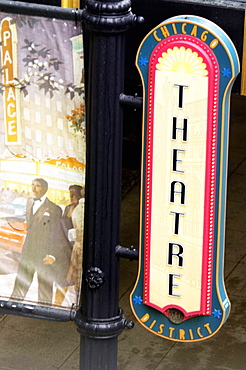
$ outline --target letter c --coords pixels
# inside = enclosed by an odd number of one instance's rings
[[[13,103],[9,103],[7,106],[7,113],[8,117],[11,117],[12,118],[16,116],[15,105]],[[12,108],[14,109],[12,113],[12,115],[10,109]]]
[[[160,42],[161,40],[157,35],[157,31],[155,31],[154,30],[153,35],[156,41]]]
[[[199,326],[197,329],[197,333],[200,338],[203,338],[203,336],[200,331],[201,329]]]

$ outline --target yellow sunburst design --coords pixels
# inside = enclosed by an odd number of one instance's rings
[[[187,73],[205,76],[208,75],[208,71],[206,69],[206,65],[203,61],[203,58],[198,56],[198,52],[193,52],[190,48],[186,48],[182,46],[181,48],[175,47],[172,49],[168,49],[167,52],[162,53],[162,57],[158,58],[158,62],[156,65],[157,70],[162,70]]]

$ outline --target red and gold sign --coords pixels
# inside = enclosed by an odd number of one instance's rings
[[[131,304],[134,313],[142,325],[159,336],[178,341],[194,341],[204,339],[214,334],[222,325],[229,313],[230,306],[224,286],[223,273],[224,234],[226,193],[228,137],[228,97],[234,80],[239,71],[238,58],[234,47],[227,35],[214,24],[202,18],[191,16],[178,16],[170,19],[158,26],[148,34],[141,44],[137,57],[137,64],[144,87],[144,117],[142,174],[140,256],[138,279],[131,296]]]

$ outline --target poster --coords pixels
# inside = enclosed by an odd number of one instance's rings
[[[0,99],[0,293],[1,299],[66,309],[70,309],[79,305],[82,262],[85,168],[85,126],[82,28],[79,22],[50,18],[0,13],[0,52],[1,56]]]

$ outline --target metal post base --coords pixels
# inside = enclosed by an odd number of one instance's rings
[[[75,319],[81,337],[80,366],[81,369],[92,370],[99,369],[117,370],[117,338],[121,333],[124,328],[132,329],[135,324],[131,321],[127,321],[124,316],[121,308],[118,316],[105,319],[93,319],[89,320],[82,316],[81,312],[77,311]]]

